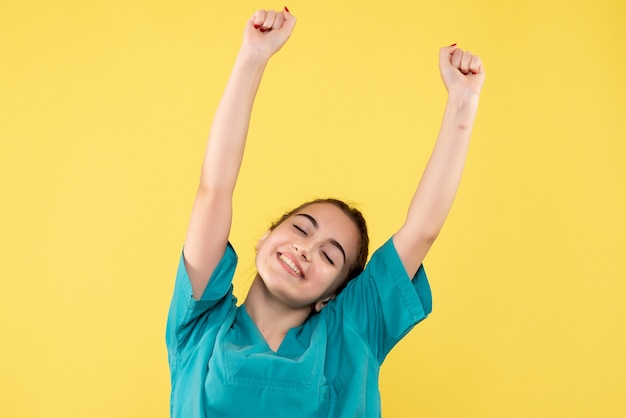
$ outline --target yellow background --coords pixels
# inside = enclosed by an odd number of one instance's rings
[[[482,56],[488,73],[462,187],[445,229],[425,262],[434,291],[434,313],[401,342],[383,365],[380,383],[385,417],[626,417],[626,152],[625,3],[621,0],[447,1],[443,2],[317,1],[292,0],[288,5],[299,21],[291,40],[269,66],[255,106],[248,147],[235,199],[236,209],[232,239],[241,257],[235,292],[243,298],[253,274],[253,246],[270,221],[295,204],[314,197],[338,196],[358,204],[369,221],[374,249],[399,226],[436,136],[446,97],[436,68],[438,46],[455,43]],[[164,340],[164,326],[179,253],[183,242],[208,130],[240,41],[244,22],[257,7],[281,8],[284,4],[252,1],[0,1],[0,309],[2,321],[0,415],[4,417],[168,417],[169,378]]]

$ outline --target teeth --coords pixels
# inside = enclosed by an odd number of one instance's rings
[[[281,260],[295,272],[298,276],[302,277],[302,275],[300,271],[296,265],[287,257],[281,254],[279,256],[280,260]]]

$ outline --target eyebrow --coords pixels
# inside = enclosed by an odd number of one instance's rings
[[[339,249],[342,254],[344,262],[345,264],[346,260],[346,254],[343,247],[342,246],[339,242],[334,239],[331,239],[329,243]],[[318,223],[315,218],[308,214],[304,213],[300,213],[295,216],[301,216],[307,218],[311,223],[315,229],[318,229],[319,227]]]

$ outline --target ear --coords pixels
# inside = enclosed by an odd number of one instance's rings
[[[328,303],[335,298],[335,295],[331,295],[331,296],[325,298],[318,301],[314,304],[314,307],[315,311],[319,313],[321,310],[322,309],[327,306]]]
[[[263,236],[259,238],[255,247],[255,250],[258,251],[260,247],[265,240],[269,235],[271,231],[269,229]]]

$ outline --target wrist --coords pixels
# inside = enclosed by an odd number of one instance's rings
[[[479,97],[477,94],[463,94],[459,95],[455,94],[449,94],[444,116],[444,120],[449,122],[451,128],[453,126],[463,131],[469,131],[473,125],[473,122],[477,113]]]
[[[479,99],[479,94],[472,92],[449,92],[447,102],[448,106],[453,106],[460,109],[474,109],[478,107]]]
[[[260,49],[244,45],[240,49],[237,58],[238,61],[247,66],[263,68],[268,64],[271,55],[264,54]]]

